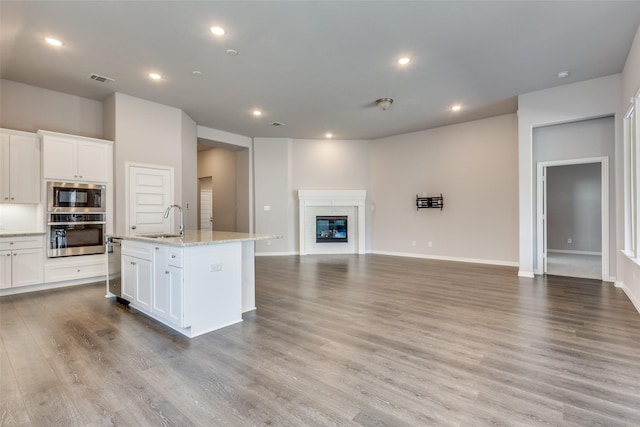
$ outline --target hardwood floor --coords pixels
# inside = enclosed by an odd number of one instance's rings
[[[518,278],[514,268],[371,255],[351,256],[259,257],[256,262],[258,311],[246,314],[242,323],[189,340],[136,312],[104,298],[104,284],[97,284],[0,298],[0,425],[49,426],[218,426],[270,425],[289,426],[326,425],[384,426],[579,425],[640,426],[640,316],[621,290],[601,281],[550,276],[533,279]]]

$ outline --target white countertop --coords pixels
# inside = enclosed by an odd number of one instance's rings
[[[43,235],[46,233],[43,231],[0,231],[0,238],[7,237],[13,237],[30,236],[39,235]]]
[[[143,234],[121,234],[115,233],[110,236],[127,240],[137,241],[149,243],[162,244],[174,246],[194,246],[218,244],[241,241],[246,241],[265,240],[282,238],[282,235],[230,232],[199,230],[185,230],[185,237],[166,237],[156,238]]]

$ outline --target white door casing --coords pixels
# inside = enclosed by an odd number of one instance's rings
[[[172,167],[164,166],[127,164],[127,177],[128,181],[127,188],[128,194],[126,199],[128,203],[127,208],[127,232],[139,234],[148,233],[168,233],[173,232],[175,221],[171,217],[165,220],[163,216],[166,209],[173,203],[174,198],[173,193],[174,171]]]
[[[546,167],[593,163],[601,163],[601,226],[602,280],[606,281],[610,281],[609,270],[609,180],[608,157],[596,157],[592,158],[537,162],[537,199],[536,203],[537,219],[537,234],[535,274],[544,274],[547,270],[547,256],[546,252],[547,238],[547,225],[546,216],[547,212],[546,187]]]

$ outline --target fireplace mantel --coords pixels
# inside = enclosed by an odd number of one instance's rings
[[[308,252],[308,242],[306,230],[309,226],[307,218],[308,210],[318,207],[351,207],[355,209],[356,221],[355,231],[357,238],[355,252],[359,254],[365,254],[365,238],[366,224],[365,220],[366,214],[365,210],[366,190],[298,190],[299,206],[299,242],[300,246],[299,251],[300,255],[306,255]]]

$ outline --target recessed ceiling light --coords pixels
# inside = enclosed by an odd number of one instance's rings
[[[44,39],[47,43],[53,46],[61,46],[64,44],[59,40],[55,39],[55,38],[48,37]]]
[[[156,73],[149,73],[148,75],[151,79],[155,80],[159,80],[163,78],[162,77],[160,74]]]
[[[570,74],[570,72],[568,71],[562,71],[557,73],[557,77],[562,79],[563,78],[567,78]]]
[[[326,133],[325,136],[327,138],[333,138],[333,134],[329,132],[330,133]]]
[[[210,28],[210,29],[213,34],[217,36],[221,36],[225,34],[225,30],[222,27],[214,26]]]
[[[456,104],[451,107],[451,111],[457,112],[455,111],[460,111],[462,107],[460,104]]]
[[[253,115],[257,117],[262,115],[262,112],[259,110],[254,110],[253,113]]]
[[[232,56],[236,56],[238,55],[238,51],[233,49],[227,49],[226,52],[227,55]]]
[[[408,57],[403,57],[397,60],[400,65],[405,65],[411,62],[411,59]]]

